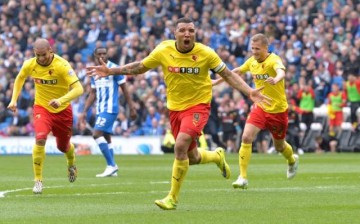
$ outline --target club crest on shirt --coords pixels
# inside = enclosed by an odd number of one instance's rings
[[[197,61],[198,57],[196,55],[192,55],[192,59],[193,61]]]
[[[54,69],[50,69],[49,72],[48,72],[50,76],[54,73]]]

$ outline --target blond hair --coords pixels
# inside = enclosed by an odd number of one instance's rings
[[[260,41],[262,45],[268,46],[269,44],[268,38],[263,34],[261,33],[257,33],[259,34],[254,34],[256,35],[252,36],[251,41],[256,42]]]

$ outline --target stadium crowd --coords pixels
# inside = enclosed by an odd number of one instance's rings
[[[71,63],[84,87],[85,93],[73,102],[74,124],[74,134],[91,135],[89,127],[94,126],[95,110],[89,111],[87,124],[80,123],[78,119],[90,90],[89,78],[85,74],[85,65],[94,64],[92,54],[96,47],[105,45],[108,49],[109,60],[122,65],[145,57],[161,40],[173,38],[174,21],[178,18],[185,16],[193,19],[198,27],[197,40],[213,48],[231,69],[240,66],[250,54],[249,38],[256,33],[264,33],[270,40],[270,50],[281,56],[286,67],[286,86],[290,109],[292,126],[298,127],[300,122],[305,122],[307,131],[314,120],[313,108],[328,104],[328,94],[338,89],[344,93],[344,98],[349,104],[341,104],[341,108],[350,104],[349,94],[346,94],[346,82],[358,80],[360,73],[360,3],[356,0],[228,0],[195,0],[191,1],[165,0],[130,1],[126,0],[83,1],[69,0],[12,0],[8,1],[0,0],[0,136],[26,136],[33,135],[32,115],[32,106],[34,98],[34,85],[31,80],[26,81],[18,102],[18,110],[14,115],[6,108],[10,101],[14,80],[24,60],[33,57],[32,44],[37,37],[46,38],[51,43],[53,50]],[[162,72],[160,67],[141,76],[128,76],[127,83],[137,109],[138,117],[134,122],[129,119],[129,109],[124,98],[120,99],[121,111],[114,126],[114,135],[130,136],[137,135],[164,135],[169,127],[165,102],[166,96],[166,87],[162,80]],[[214,123],[205,128],[205,134],[223,133],[223,143],[213,138],[215,144],[223,144],[230,151],[238,151],[236,137],[242,130],[251,101],[225,83],[213,88],[213,114],[209,121]],[[353,110],[349,120],[355,127],[358,122]],[[310,106],[305,102],[309,95],[314,104]],[[300,141],[295,139],[295,148],[301,147]],[[251,85],[251,75],[244,79]],[[290,137],[299,133],[289,133]],[[216,74],[211,74],[214,79]]]

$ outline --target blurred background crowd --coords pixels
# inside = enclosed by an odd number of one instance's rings
[[[37,36],[48,39],[54,51],[70,62],[85,88],[85,94],[72,103],[74,116],[74,135],[89,135],[94,121],[95,110],[90,110],[88,116],[88,124],[80,124],[77,119],[83,108],[85,100],[90,90],[90,80],[85,74],[85,67],[93,62],[92,53],[96,46],[107,46],[109,59],[120,65],[142,59],[162,40],[173,38],[174,22],[180,17],[190,17],[195,21],[197,28],[197,40],[213,48],[227,65],[232,69],[240,65],[250,56],[249,39],[255,33],[265,33],[269,38],[271,51],[281,56],[287,68],[286,77],[286,86],[290,107],[290,130],[294,133],[288,133],[297,149],[302,147],[301,143],[314,120],[313,109],[328,104],[328,94],[335,91],[343,94],[344,103],[340,107],[347,107],[351,104],[346,87],[348,82],[356,82],[360,74],[360,4],[358,0],[195,0],[148,0],[144,1],[116,0],[26,0],[8,1],[0,0],[0,136],[29,136],[34,135],[32,123],[32,106],[34,98],[34,83],[29,79],[25,84],[18,101],[18,110],[15,115],[6,109],[11,97],[14,80],[25,59],[33,57],[32,45]],[[113,129],[115,135],[125,136],[144,135],[164,135],[169,127],[166,106],[166,87],[163,81],[161,68],[139,76],[128,76],[128,88],[138,109],[138,118],[135,122],[128,119],[129,109],[122,97],[120,101],[121,110]],[[204,131],[210,142],[223,146],[229,151],[234,152],[238,151],[239,137],[251,104],[247,98],[227,85],[223,84],[213,88],[212,113],[208,124]],[[257,148],[258,153],[269,148],[269,133],[262,133],[259,138]],[[352,123],[353,132],[357,130],[358,119],[353,109],[350,115],[343,119]],[[335,136],[338,127],[331,127],[326,133]],[[251,75],[243,78],[251,85]]]

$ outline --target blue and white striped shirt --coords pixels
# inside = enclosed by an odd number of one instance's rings
[[[110,113],[114,114],[119,112],[119,86],[127,81],[125,75],[115,75],[117,76],[111,75],[113,76],[102,77],[97,80],[95,80],[92,76],[91,81],[91,88],[96,89],[96,113],[98,114],[102,112]],[[108,61],[106,65],[110,68],[119,66],[111,61]]]

